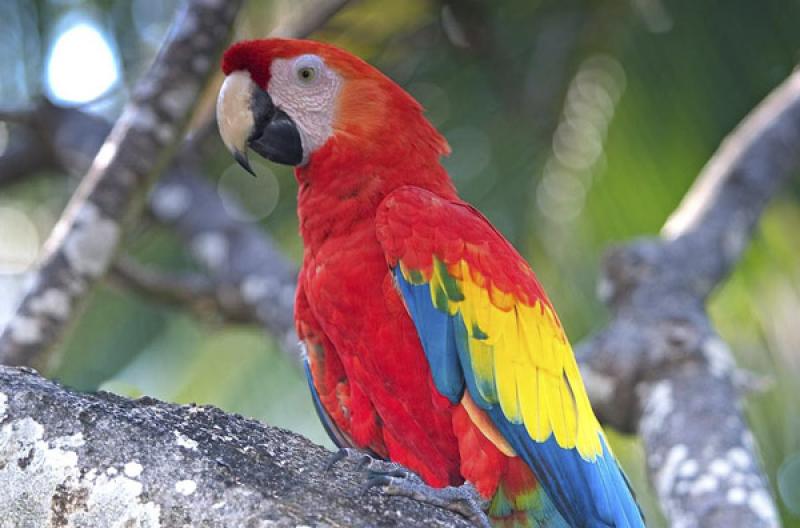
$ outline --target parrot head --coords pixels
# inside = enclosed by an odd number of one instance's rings
[[[388,164],[409,154],[437,159],[450,151],[446,141],[423,116],[421,106],[401,88],[378,70],[352,54],[330,45],[314,41],[286,39],[265,39],[237,42],[223,56],[222,67],[225,78],[217,102],[217,119],[223,141],[240,165],[252,173],[247,154],[249,149],[274,162],[304,168],[326,153],[347,152],[349,157],[366,156],[373,164],[384,159]]]

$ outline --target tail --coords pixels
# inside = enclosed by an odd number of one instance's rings
[[[542,443],[534,443],[521,426],[512,425],[504,428],[509,434],[512,446],[525,462],[555,495],[551,497],[556,507],[567,522],[564,526],[582,526],[588,528],[645,528],[643,516],[627,479],[608,446],[603,433],[599,433],[602,452],[592,461],[583,459],[576,449],[564,449],[557,445],[556,440],[552,437]]]
[[[645,524],[628,482],[606,443],[604,435],[600,434],[602,453],[593,462],[582,459],[576,449],[563,449],[551,438],[543,443],[535,443],[523,432],[508,426],[507,432],[520,434],[504,436],[494,426],[485,412],[475,407],[470,398],[465,396],[461,405],[454,410],[453,423],[461,457],[461,474],[490,502],[487,513],[494,527],[501,528],[643,528]],[[547,481],[547,492],[542,481]]]

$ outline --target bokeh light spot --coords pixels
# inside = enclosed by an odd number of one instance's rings
[[[218,183],[218,190],[227,213],[237,220],[248,222],[253,222],[264,218],[271,214],[277,205],[280,194],[279,182],[274,174],[267,166],[251,159],[251,165],[258,176],[254,177],[239,166],[234,164],[224,171]]]
[[[537,188],[537,205],[541,213],[552,223],[565,225],[578,218],[583,209],[586,195],[591,187],[594,174],[602,173],[606,164],[604,144],[610,124],[615,112],[615,107],[625,89],[626,79],[624,70],[617,60],[607,55],[597,54],[584,61],[568,89],[563,114],[553,137],[552,155],[545,164],[543,176]]]
[[[102,34],[96,26],[82,19],[59,34],[52,46],[47,60],[46,81],[48,89],[55,100],[63,102],[84,103],[98,98],[112,88],[119,80],[119,68],[107,37]]]
[[[548,163],[549,167],[545,171],[544,175],[538,186],[536,195],[537,204],[544,215],[552,221],[558,223],[571,221],[579,216],[584,205],[586,190],[583,183],[575,173],[559,168],[554,164]]]
[[[38,232],[32,220],[23,212],[15,207],[7,206],[0,206],[0,248],[0,275],[18,274],[27,271],[36,260],[39,250],[39,237]]]
[[[602,137],[592,123],[582,119],[562,121],[555,133],[553,143],[553,153],[557,160],[565,167],[576,170],[584,170],[590,168],[602,153],[603,149]]]

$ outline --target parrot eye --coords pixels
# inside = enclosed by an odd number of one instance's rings
[[[302,67],[298,72],[298,78],[302,81],[308,82],[312,80],[316,74],[316,72],[313,68],[307,67]]]
[[[322,61],[316,55],[306,55],[299,57],[295,63],[295,72],[297,80],[302,84],[306,85],[313,84],[318,78],[322,68]]]

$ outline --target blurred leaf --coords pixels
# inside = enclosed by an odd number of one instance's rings
[[[136,298],[103,287],[92,296],[90,304],[70,338],[59,366],[52,375],[63,383],[81,390],[94,390],[146,347],[164,326],[164,313],[159,309]]]
[[[789,510],[796,516],[800,516],[800,453],[796,453],[786,459],[779,469],[778,474],[778,487],[781,498]]]

